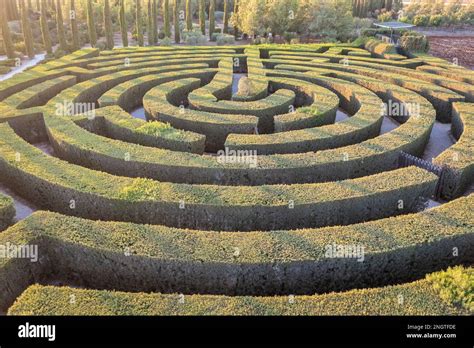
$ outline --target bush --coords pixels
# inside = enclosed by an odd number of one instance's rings
[[[434,288],[439,291],[440,297],[448,303],[456,305],[467,309],[472,313],[474,310],[474,268],[465,268],[458,266],[453,268],[449,268],[445,271],[431,274],[432,275],[427,276],[427,280],[431,282]]]
[[[171,38],[167,37],[165,37],[159,42],[160,44],[160,46],[171,46],[173,42]]]
[[[284,40],[288,43],[292,42],[290,41],[298,37],[297,33],[293,32],[284,32],[283,36]]]
[[[421,27],[428,26],[430,18],[428,15],[416,15],[413,21],[414,25],[419,26],[423,26]]]
[[[235,43],[235,38],[233,35],[223,34],[219,34],[216,39],[217,45],[231,45]]]
[[[410,31],[405,33],[400,37],[399,42],[400,45],[404,50],[412,52],[429,52],[429,43],[427,37],[421,34],[414,31]]]
[[[183,39],[186,44],[191,45],[202,45],[206,43],[207,42],[207,38],[205,35],[204,36],[200,30],[194,31],[190,31],[184,30],[183,33]]]
[[[429,20],[429,25],[432,26],[436,26],[436,27],[441,25],[445,20],[444,16],[440,15],[432,15]]]
[[[392,14],[392,12],[385,12],[381,14],[377,17],[377,20],[380,22],[388,22],[392,20],[393,19]]]

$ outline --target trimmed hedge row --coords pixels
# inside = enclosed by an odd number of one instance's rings
[[[194,183],[215,183],[236,185],[243,184],[257,185],[267,183],[285,183],[327,181],[362,176],[396,168],[398,162],[399,150],[414,154],[418,154],[422,152],[429,136],[434,119],[434,111],[429,104],[416,94],[408,99],[406,90],[399,87],[393,86],[389,90],[403,90],[400,96],[404,101],[417,102],[421,105],[420,117],[411,118],[396,130],[377,138],[358,144],[332,150],[321,151],[316,154],[312,153],[292,155],[259,156],[257,167],[249,169],[246,165],[231,163],[219,163],[214,159],[187,156],[183,158],[183,153],[161,152],[159,156],[150,156],[150,148],[144,153],[138,147],[130,148],[130,146],[91,134],[83,138],[94,143],[94,148],[108,158],[113,157],[118,166],[118,160],[122,162],[120,166],[128,168],[129,164],[124,161],[123,153],[130,152],[132,157],[144,158],[148,161],[162,163],[168,167],[170,163],[183,163],[194,174],[186,176]],[[376,86],[368,84],[369,89],[379,88],[383,93],[387,93],[387,86],[378,82]],[[173,113],[179,117],[184,118],[179,107],[171,106]],[[315,77],[305,74],[297,76],[313,82]],[[168,175],[166,171],[154,172],[154,175]],[[180,177],[180,173],[175,171],[173,181]],[[74,160],[77,155],[70,153],[68,159]],[[81,156],[79,160],[84,161],[87,159]],[[186,165],[192,162],[192,168]],[[163,90],[163,84],[159,90]],[[170,123],[177,128],[176,124]],[[163,180],[163,176],[158,179]]]
[[[143,105],[146,113],[147,119],[169,123],[176,128],[194,132],[206,135],[206,143],[205,147],[207,151],[217,151],[222,148],[228,135],[232,133],[254,133],[258,126],[258,118],[253,116],[246,115],[224,114],[215,114],[186,108],[182,98],[190,92],[200,87],[201,83],[198,79],[187,78],[166,83],[149,90],[143,98]]]
[[[378,58],[374,58],[355,56],[349,56],[341,54],[317,53],[303,53],[288,51],[283,51],[276,49],[269,52],[269,56],[270,60],[274,55],[288,55],[306,57],[322,58],[329,59],[331,63],[339,63],[342,61],[349,60],[349,62],[353,61],[368,62],[391,65],[394,66],[407,68],[414,69],[419,66],[423,65],[423,61],[417,58],[411,59],[397,60],[393,60]]]
[[[229,135],[225,145],[231,149],[249,150],[254,149],[261,155],[265,155],[277,153],[291,153],[315,151],[355,144],[378,135],[381,127],[383,116],[381,112],[381,101],[376,95],[364,88],[352,83],[342,82],[336,79],[324,77],[316,78],[310,83],[294,79],[280,79],[271,77],[270,84],[287,89],[289,85],[297,85],[309,87],[313,86],[313,93],[318,99],[314,100],[314,104],[319,106],[321,96],[323,110],[329,108],[329,112],[323,111],[324,119],[328,116],[334,121],[339,102],[334,97],[338,94],[342,106],[354,116],[336,124],[266,135]],[[312,115],[313,106],[308,111]],[[321,94],[318,89],[327,92]],[[326,101],[327,97],[332,98]]]
[[[369,39],[364,45],[365,49],[369,51],[379,58],[384,58],[390,60],[402,60],[406,59],[406,57],[397,53],[397,51],[394,45],[377,40],[373,39]]]
[[[204,64],[191,64],[186,67],[186,70],[178,69],[178,65],[174,71],[166,72],[161,72],[138,77],[121,83],[110,89],[100,96],[98,103],[100,107],[114,105],[118,105],[125,110],[130,112],[142,104],[142,100],[146,93],[152,88],[165,83],[185,78],[198,78],[204,83],[211,81],[217,70],[210,69]]]
[[[66,75],[49,80],[32,86],[12,95],[2,101],[4,103],[16,109],[24,109],[44,105],[49,100],[65,89],[76,84],[76,77],[74,76]]]
[[[278,68],[283,69],[289,69],[290,66],[294,65],[298,67],[300,65],[304,67],[301,70],[311,71],[312,70],[319,72],[324,68],[331,77],[336,73],[338,78],[341,72],[345,72],[354,74],[358,74],[364,77],[370,77],[409,89],[419,94],[429,100],[433,105],[437,112],[437,119],[442,122],[450,122],[452,109],[451,103],[458,101],[465,101],[465,97],[446,88],[421,80],[407,76],[400,78],[400,75],[393,72],[381,71],[360,66],[356,66],[340,64],[311,62],[313,63],[299,63],[291,62],[284,65],[279,65]]]
[[[249,94],[239,95],[238,93],[233,95],[232,99],[237,102],[248,102],[258,100],[264,98],[268,95],[268,83],[265,77],[266,75],[266,70],[263,65],[260,57],[261,53],[260,49],[254,48],[246,48],[245,51],[247,69],[247,73],[252,85],[252,89]]]
[[[1,193],[0,194],[0,231],[1,231],[7,227],[12,223],[15,216],[15,209],[14,202],[12,198]]]
[[[292,228],[354,223],[362,220],[379,218],[412,211],[418,208],[420,197],[430,197],[433,193],[438,177],[423,170],[412,167],[352,180],[319,184],[240,186],[223,186],[176,184],[145,179],[115,176],[71,164],[47,155],[23,141],[6,125],[0,125],[0,178],[19,193],[43,208],[87,218],[162,224],[170,226],[225,230],[240,230]],[[52,144],[58,156],[80,150],[79,155],[90,162],[101,161],[101,157],[95,156],[93,146],[72,148],[60,138],[53,138]],[[128,174],[139,172],[140,165],[131,155],[126,169]],[[115,163],[110,159],[104,164],[99,163],[99,167],[113,167]],[[21,161],[16,161],[16,152],[23,154]],[[144,165],[150,167],[150,163],[145,161]],[[399,200],[404,202],[401,210]],[[68,123],[58,118],[59,123]],[[71,199],[75,203],[71,209]]]
[[[109,106],[98,109],[94,111],[94,119],[85,118],[74,121],[84,128],[97,134],[110,138],[141,145],[166,149],[177,151],[189,152],[203,155],[205,143],[205,136],[200,134],[179,130],[172,127],[168,124],[156,121],[148,122],[133,117],[118,106]]]
[[[333,92],[314,84],[295,79],[273,78],[269,81],[271,90],[282,88],[293,90],[296,94],[295,106],[300,108],[286,114],[280,115],[275,115],[274,120],[274,131],[278,133],[330,124],[334,123],[336,117],[336,113],[340,102],[338,96]]]
[[[211,105],[221,99],[231,99],[232,95],[233,73],[233,61],[231,58],[227,58],[220,61],[218,67],[218,72],[214,76],[210,83],[195,90],[189,93],[188,100],[190,106],[196,109],[200,109],[210,104]]]
[[[444,288],[442,283],[430,279],[446,272],[435,272],[424,279],[405,284],[318,295],[305,296],[299,295],[268,297],[205,295],[191,295],[151,293],[134,293],[100,290],[89,290],[66,287],[32,285],[22,294],[8,310],[8,315],[32,315],[41,316],[76,315],[89,316],[94,315],[105,316],[116,315],[187,316],[191,315],[206,316],[230,315],[234,316],[305,315],[327,316],[344,315],[473,315],[473,308],[466,308],[451,300],[446,300],[443,295]],[[462,274],[472,279],[473,268],[461,269]],[[75,303],[71,304],[71,295],[76,299]]]
[[[474,88],[471,84],[465,83],[449,78],[445,77],[441,79],[435,74],[425,72],[420,70],[423,66],[416,70],[403,68],[380,64],[365,62],[351,62],[351,66],[361,66],[365,68],[373,69],[380,72],[385,71],[399,75],[406,76],[440,86],[453,91],[465,97],[467,102],[474,102]]]
[[[441,184],[443,197],[447,199],[453,199],[463,194],[474,182],[474,104],[462,103],[453,103],[453,116],[451,128],[452,133],[459,142],[450,147],[434,159],[434,163],[445,168],[443,179]]]
[[[84,220],[48,212],[37,212],[0,235],[0,244],[10,243],[15,245],[36,244],[41,252],[39,262],[34,263],[24,259],[0,259],[0,309],[6,309],[23,290],[33,283],[53,280],[96,289],[113,289],[121,291],[165,292],[238,295],[299,295],[377,286],[411,281],[453,265],[474,262],[474,220],[471,212],[474,207],[474,194],[421,213],[353,225],[290,231],[226,233],[181,230],[157,226]],[[327,253],[328,246],[348,246],[355,245],[364,247],[363,262],[357,262],[357,255],[336,258]],[[459,254],[452,253],[455,247]]]

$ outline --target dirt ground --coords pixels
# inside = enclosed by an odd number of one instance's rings
[[[458,37],[448,36],[429,36],[430,50],[430,54],[447,60],[453,63],[453,59],[457,58],[459,64],[470,69],[474,69],[474,32],[472,36],[462,36]]]

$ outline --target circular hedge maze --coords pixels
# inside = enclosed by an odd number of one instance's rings
[[[298,314],[309,315],[366,314],[466,314],[473,311],[474,217],[474,196],[468,194],[474,178],[474,72],[432,57],[383,54],[383,44],[360,47],[325,44],[317,45],[209,47],[159,47],[107,50],[85,49],[35,67],[0,83],[0,182],[39,210],[14,224],[14,200],[2,194],[0,201],[0,311],[9,314],[150,314],[154,315],[225,314]],[[441,123],[450,123],[455,142],[428,161],[421,159],[429,142],[437,142],[431,131]],[[143,106],[147,121],[130,115]],[[386,122],[394,119],[398,122],[388,131],[383,129]],[[426,209],[430,199],[437,207]],[[49,151],[37,145],[47,143]]]

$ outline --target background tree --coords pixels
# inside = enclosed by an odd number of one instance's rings
[[[239,2],[238,14],[239,28],[241,31],[251,36],[255,36],[258,34],[263,34],[265,30],[265,24],[262,19],[264,18],[265,12],[265,8],[266,4],[265,0],[248,0]]]
[[[80,48],[80,42],[78,29],[77,20],[77,14],[75,4],[75,0],[70,0],[70,12],[69,14],[71,26],[72,36],[72,42],[73,50],[76,50]]]
[[[97,36],[95,22],[94,14],[92,4],[92,0],[87,0],[87,18],[88,26],[89,40],[92,47],[96,47],[97,41]]]
[[[170,38],[171,36],[171,31],[169,13],[169,0],[164,0],[163,5],[163,11],[164,33],[165,37]]]
[[[11,0],[5,2],[5,6],[4,10],[2,7],[2,12],[5,11],[6,13],[6,17],[8,21],[11,21],[20,19],[20,14],[18,10],[17,1],[13,1]]]
[[[138,46],[144,46],[143,28],[142,25],[142,15],[141,4],[140,0],[136,0],[136,24],[137,38]]]
[[[215,31],[215,14],[216,4],[216,0],[210,0],[209,11],[209,36],[212,41],[212,37]]]
[[[188,31],[192,31],[193,29],[193,20],[192,5],[192,1],[190,0],[186,0],[186,28]]]
[[[174,26],[174,31],[175,41],[176,43],[180,43],[180,25],[179,20],[180,22],[179,13],[179,0],[174,0],[174,6],[173,10],[174,10],[173,14]]]
[[[14,47],[12,42],[10,29],[9,27],[7,15],[7,11],[1,11],[0,14],[1,27],[2,31],[3,42],[5,50],[7,57],[11,59],[16,57],[15,56]]]
[[[224,33],[228,33],[229,20],[228,1],[229,0],[224,0],[224,4],[223,5],[224,9],[223,26],[223,31]]]
[[[293,32],[297,31],[297,26],[296,15],[298,11],[298,0],[274,0],[268,2],[266,7],[265,14],[265,19],[266,27],[270,29],[273,34],[277,35],[281,35],[287,32]]]
[[[47,54],[52,54],[52,45],[50,36],[48,23],[47,18],[47,7],[46,0],[41,0],[40,18],[40,22],[43,41],[44,46]]]
[[[203,35],[207,34],[206,33],[206,24],[205,5],[205,0],[199,0],[199,16],[200,28]]]
[[[153,6],[152,0],[148,0],[147,7],[147,31],[148,41],[148,45],[151,46],[154,44],[154,40],[153,23],[153,11],[152,4]]]
[[[237,38],[239,34],[239,30],[238,26],[239,22],[238,18],[239,8],[239,0],[234,0],[234,6],[233,13],[231,18],[231,22],[233,26],[234,34],[235,38]]]
[[[123,47],[128,47],[128,30],[125,12],[125,0],[121,0],[120,3],[119,18],[121,33]]]
[[[153,36],[154,40],[153,44],[156,45],[158,42],[158,20],[157,5],[157,1],[155,0],[153,0],[153,10],[152,8],[153,16]]]
[[[114,48],[114,36],[112,22],[109,0],[104,0],[104,7],[103,11],[104,21],[105,34],[106,38],[106,48],[110,50]]]
[[[62,9],[60,0],[57,0],[56,7],[56,21],[58,37],[59,46],[62,51],[66,52],[68,51],[68,47],[66,39],[66,37],[64,29],[64,22],[63,20]]]
[[[21,14],[21,25],[23,34],[26,53],[30,59],[35,57],[34,49],[34,45],[32,33],[30,25],[30,20],[28,15],[28,11],[25,4],[24,0],[20,0]]]

